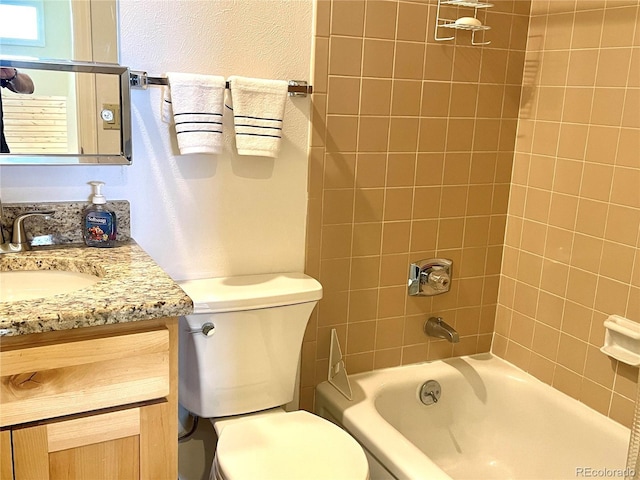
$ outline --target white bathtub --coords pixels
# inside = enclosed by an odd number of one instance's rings
[[[471,356],[381,370],[349,376],[354,400],[349,401],[327,382],[318,386],[316,396],[316,413],[340,425],[359,441],[367,453],[370,461],[372,479],[532,479],[623,478],[629,437],[628,429],[547,385],[490,353]],[[420,402],[418,392],[423,382],[434,379],[441,383],[441,397],[437,403],[427,406]]]

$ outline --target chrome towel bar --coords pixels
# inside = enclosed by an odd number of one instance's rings
[[[168,77],[161,77],[149,76],[145,71],[129,71],[131,88],[140,89],[145,89],[149,86],[164,85],[168,85]],[[288,80],[289,87],[288,88],[289,96],[304,97],[313,93],[313,87],[305,81],[297,80]],[[226,82],[226,88],[229,88],[229,82]]]

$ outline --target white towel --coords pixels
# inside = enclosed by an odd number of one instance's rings
[[[288,82],[279,80],[272,80],[232,76],[229,81],[232,98],[237,151],[239,155],[253,155],[271,157],[277,157],[281,142],[284,111],[288,88]]]
[[[169,86],[165,86],[167,87],[163,87],[163,94],[161,110],[161,117],[163,122],[170,124],[173,120],[173,112],[172,108],[171,95]]]
[[[204,153],[216,154],[221,152],[223,147],[222,125],[225,84],[224,77],[218,76],[176,73],[168,73],[170,93],[170,105],[172,110],[179,150],[181,154]],[[165,89],[165,98],[163,102],[163,120],[166,114],[165,107],[167,103],[167,89]]]

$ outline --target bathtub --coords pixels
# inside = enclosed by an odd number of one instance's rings
[[[326,381],[318,386],[316,392],[316,413],[343,427],[362,445],[369,459],[372,479],[533,479],[624,478],[629,430],[490,353],[381,370],[349,376],[354,398],[351,402]],[[441,386],[441,396],[436,404],[426,405],[419,400],[419,388],[427,380],[436,380]]]

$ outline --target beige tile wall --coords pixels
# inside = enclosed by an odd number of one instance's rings
[[[309,191],[309,209],[306,272],[321,280],[325,294],[311,319],[303,345],[301,404],[303,408],[312,409],[314,387],[327,376],[330,329],[337,329],[350,373],[489,350],[493,333],[526,40],[529,10],[529,1],[499,1],[480,18],[493,28],[485,37],[493,43],[484,47],[471,46],[469,32],[458,32],[456,41],[434,42],[435,1],[420,0],[318,0]],[[406,290],[409,263],[434,256],[454,259],[453,291],[437,297],[408,298]],[[457,345],[425,337],[421,326],[431,315],[440,315],[460,332],[461,340]],[[469,15],[472,10],[445,11],[452,18]]]
[[[523,83],[524,87],[516,147],[493,351],[544,381],[625,425],[631,424],[638,370],[610,359],[598,350],[604,341],[603,320],[609,315],[618,313],[640,323],[640,50],[639,3],[635,1],[533,1]]]

